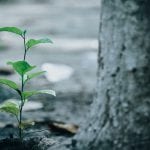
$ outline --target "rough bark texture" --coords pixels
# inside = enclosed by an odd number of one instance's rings
[[[88,117],[87,124],[72,141],[72,145],[67,144],[60,147],[60,150],[148,150],[150,146],[150,66],[149,68],[150,62],[150,0],[102,0],[100,31],[100,45],[98,62],[99,66],[98,79],[97,96],[91,108],[91,115]]]

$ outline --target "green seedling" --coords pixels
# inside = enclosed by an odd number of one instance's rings
[[[27,32],[25,29],[24,31],[16,27],[2,27],[4,28],[0,28],[0,32],[4,31],[14,33],[21,37],[23,40],[24,49],[24,53],[23,60],[12,62],[8,62],[7,64],[12,66],[12,67],[17,73],[20,76],[21,80],[21,86],[18,85],[13,81],[6,79],[0,79],[0,83],[6,85],[14,90],[19,94],[20,98],[20,100],[16,101],[12,100],[8,100],[1,104],[0,107],[0,111],[8,113],[13,115],[16,117],[18,125],[19,135],[20,140],[24,139],[23,138],[23,129],[27,126],[34,123],[28,122],[26,122],[22,120],[22,116],[23,112],[22,111],[24,106],[26,102],[28,102],[29,97],[30,97],[37,94],[49,94],[55,96],[56,96],[55,91],[51,90],[41,90],[35,91],[37,90],[31,91],[25,91],[24,88],[27,82],[36,77],[44,73],[44,71],[32,73],[30,72],[37,66],[33,66],[29,64],[26,60],[26,57],[27,53],[33,46],[44,43],[52,43],[52,41],[51,40],[46,38],[42,39],[37,39],[39,40],[33,39],[29,39],[28,42],[26,36]]]

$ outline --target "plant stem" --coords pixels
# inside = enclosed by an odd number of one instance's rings
[[[22,94],[24,91],[24,76],[22,73],[21,80],[21,102],[20,107],[19,122],[19,137],[21,141],[23,138],[22,133],[23,135],[22,122],[22,112],[25,100],[24,99],[23,95]],[[27,49],[26,46],[26,40],[25,31],[24,34],[22,37],[23,37],[24,45],[24,55],[23,59],[25,62],[26,58]]]
[[[25,52],[24,50],[24,57],[23,59],[25,62],[26,58],[27,51],[26,44],[26,39],[25,32],[23,37],[24,43],[24,48]]]
[[[22,94],[24,90],[24,85],[23,80],[24,82],[24,77],[22,74],[21,78],[22,82],[21,83],[21,103],[20,108],[19,121],[19,137],[21,141],[22,139],[22,135],[23,131],[22,130],[22,125],[21,127],[22,123],[22,111],[24,104],[24,98]]]

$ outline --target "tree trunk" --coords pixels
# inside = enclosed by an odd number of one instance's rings
[[[87,123],[72,141],[72,145],[63,147],[60,147],[60,150],[126,150],[148,150],[150,146],[150,0],[102,0],[101,3],[100,42],[99,54],[98,59],[99,69],[98,74],[97,97],[94,101],[91,110],[91,114],[88,118]]]

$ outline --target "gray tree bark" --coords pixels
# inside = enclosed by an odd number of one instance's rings
[[[99,39],[100,45],[99,49],[98,62],[99,67],[98,72],[97,99],[96,97],[91,108],[91,113],[87,119],[87,123],[74,138],[71,142],[71,144],[64,144],[58,149],[63,150],[148,150],[150,146],[150,0],[101,0],[101,7],[100,35]]]

